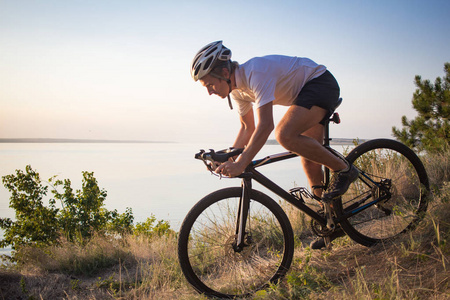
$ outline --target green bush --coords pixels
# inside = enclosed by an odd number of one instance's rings
[[[67,179],[63,181],[58,179],[54,183],[55,189],[52,190],[54,197],[62,203],[63,208],[59,211],[58,218],[59,226],[68,239],[72,241],[79,238],[82,240],[91,236],[92,232],[111,230],[121,232],[131,230],[133,219],[132,213],[130,207],[125,214],[118,214],[116,210],[110,211],[104,208],[104,201],[106,200],[107,192],[99,188],[98,183],[92,172],[82,172],[83,177],[82,184],[82,189],[78,190],[74,193],[71,187],[71,181]],[[63,193],[58,192],[57,187],[62,187]],[[49,181],[53,181],[52,177]]]
[[[10,207],[14,209],[16,213],[16,221],[6,218],[0,218],[0,227],[5,231],[3,240],[0,240],[0,247],[5,247],[11,245],[12,249],[16,249],[22,245],[28,245],[33,244],[37,245],[50,244],[55,242],[58,236],[59,227],[58,214],[58,210],[55,206],[55,200],[49,200],[49,207],[44,206],[43,199],[47,194],[48,186],[44,186],[41,181],[38,173],[33,170],[30,166],[26,166],[25,174],[22,170],[16,170],[16,174],[4,176],[3,181],[4,186],[12,193],[10,200]]]
[[[163,220],[158,221],[155,226],[154,224],[156,220],[155,216],[152,215],[152,216],[148,218],[145,222],[141,222],[136,224],[133,230],[133,234],[136,235],[142,235],[147,237],[152,238],[156,236],[160,237],[164,235],[167,235],[173,233],[168,222]]]
[[[100,189],[93,173],[83,172],[82,186],[80,190],[73,191],[70,180],[57,180],[53,176],[48,182],[53,184],[52,193],[54,197],[48,200],[48,207],[44,205],[44,199],[47,195],[49,186],[43,184],[38,173],[29,166],[26,166],[25,172],[17,169],[15,174],[3,176],[2,181],[5,187],[11,192],[10,205],[15,211],[15,222],[9,218],[0,218],[0,227],[5,231],[3,240],[0,240],[0,247],[5,247],[10,245],[13,250],[17,250],[21,245],[36,246],[51,245],[57,242],[59,237],[62,233],[69,241],[82,242],[88,240],[94,232],[104,232],[123,233],[132,231],[134,218],[129,207],[124,214],[119,214],[117,210],[109,211],[103,206],[107,195],[106,190]],[[55,207],[58,200],[61,204],[62,208]],[[62,188],[62,192],[58,192],[58,188]]]

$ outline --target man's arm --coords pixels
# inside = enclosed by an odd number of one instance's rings
[[[234,148],[243,148],[248,145],[249,142],[252,135],[255,130],[255,126],[253,109],[252,109],[244,115],[240,117],[241,126],[236,139],[233,145]]]
[[[257,125],[250,137],[244,151],[235,162],[226,162],[217,168],[216,172],[229,176],[236,176],[242,173],[263,146],[274,128],[272,103],[271,102],[255,110],[259,121]],[[245,129],[245,126],[242,126],[235,144],[236,147],[243,147],[248,138],[248,133]],[[250,115],[247,114],[240,120],[244,120],[244,123],[250,126],[251,122],[249,123],[250,119]],[[253,121],[253,113],[251,113],[251,118]]]
[[[243,153],[239,157],[236,162],[240,164],[245,168],[249,164],[264,145],[274,128],[273,113],[273,106],[272,102],[270,102],[257,109],[256,112],[258,118],[258,122],[256,128],[251,137]]]

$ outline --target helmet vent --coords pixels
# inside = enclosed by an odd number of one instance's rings
[[[195,70],[194,74],[196,75],[194,76],[197,76],[199,72],[201,66],[199,65]]]
[[[231,55],[231,51],[227,49],[228,50],[223,51],[221,54],[220,59],[223,60],[228,60],[230,55]]]
[[[209,57],[205,63],[204,64],[203,69],[206,70],[209,68],[214,58],[213,57]]]
[[[199,61],[200,56],[196,56],[198,57],[195,57],[194,61],[192,62],[192,66],[193,66],[197,65],[198,59]]]
[[[205,54],[206,57],[209,56],[217,50],[217,47],[214,47],[212,48],[207,52]]]

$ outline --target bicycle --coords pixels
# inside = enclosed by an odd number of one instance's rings
[[[178,243],[178,256],[182,271],[187,280],[198,292],[211,297],[227,298],[246,297],[279,281],[289,270],[294,255],[294,233],[287,215],[278,203],[265,194],[252,188],[253,179],[310,217],[312,231],[317,235],[325,238],[329,245],[329,236],[339,227],[354,241],[363,245],[369,246],[392,239],[400,234],[413,229],[422,218],[427,207],[427,195],[429,188],[427,173],[421,161],[413,151],[399,142],[387,139],[375,139],[363,143],[355,147],[345,158],[360,170],[359,178],[353,183],[345,194],[332,202],[332,210],[329,201],[322,201],[325,210],[315,210],[304,200],[315,196],[305,188],[299,187],[286,191],[259,172],[255,168],[298,156],[290,152],[281,153],[254,160],[239,177],[242,181],[241,186],[226,188],[213,192],[202,199],[188,212],[180,228]],[[201,151],[194,156],[203,162],[213,174],[217,165],[239,155],[244,149],[227,149],[220,151]],[[324,146],[335,154],[341,155],[330,147],[329,122],[340,123],[339,115],[335,112],[325,126]],[[323,187],[325,191],[330,181],[330,171],[325,167]]]

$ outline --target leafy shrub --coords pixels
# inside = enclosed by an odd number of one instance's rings
[[[15,210],[16,220],[14,221],[9,218],[0,218],[0,227],[5,231],[4,238],[0,242],[0,248],[10,245],[14,251],[24,245],[38,246],[49,245],[56,243],[61,233],[70,241],[84,242],[95,232],[108,232],[123,233],[132,231],[134,218],[129,207],[124,214],[119,214],[117,210],[109,211],[103,206],[107,195],[106,190],[100,189],[93,173],[83,172],[82,188],[73,192],[70,180],[58,180],[54,177],[48,180],[53,184],[52,193],[54,197],[48,201],[48,208],[43,204],[48,192],[48,186],[43,184],[38,173],[28,165],[24,171],[16,170],[15,174],[3,176],[2,180],[5,187],[11,192],[10,207]],[[56,208],[56,201],[60,201],[62,208]],[[58,187],[62,187],[62,192],[57,191]]]
[[[160,237],[164,235],[167,235],[173,233],[173,230],[170,229],[170,226],[168,222],[163,220],[159,220],[154,226],[156,219],[154,215],[151,215],[145,222],[141,222],[136,224],[133,230],[133,234],[136,235],[143,235],[152,238],[156,236]]]
[[[42,184],[39,174],[27,165],[25,173],[20,170],[16,170],[16,175],[8,175],[3,177],[3,184],[12,194],[10,201],[10,207],[14,209],[16,213],[16,221],[6,218],[0,218],[0,228],[5,229],[4,238],[0,242],[0,247],[4,247],[11,245],[12,249],[16,249],[22,245],[36,244],[34,245],[50,244],[55,242],[58,236],[59,225],[58,218],[58,210],[55,206],[55,201],[50,199],[49,207],[44,206],[43,201],[43,197],[47,195],[48,187]]]

